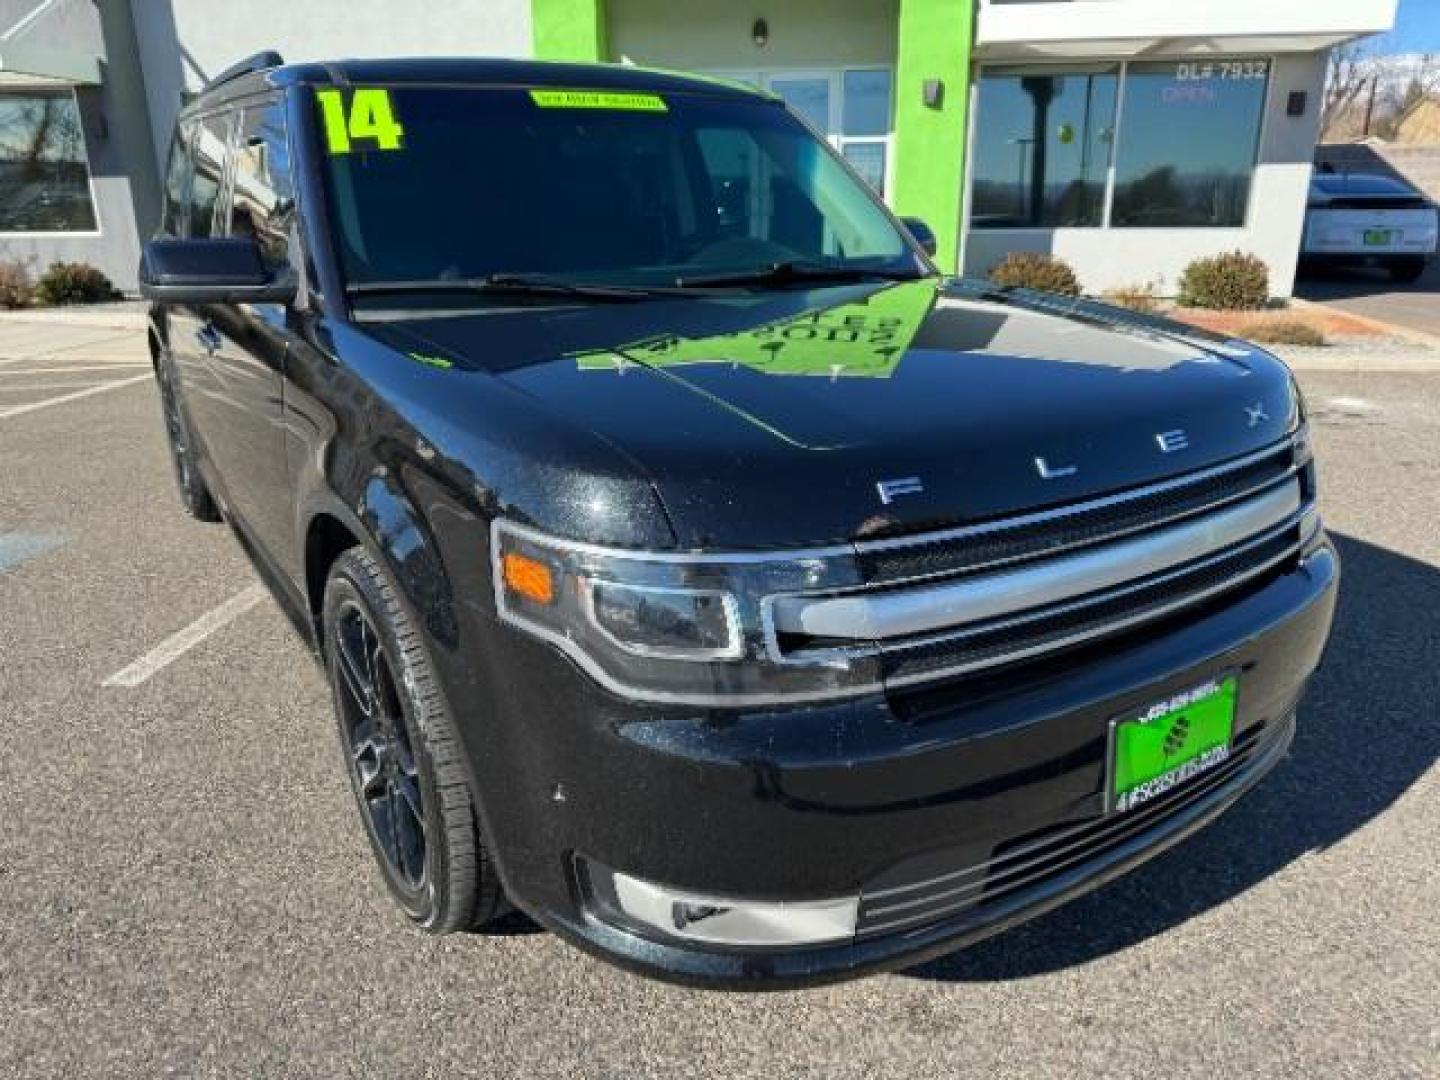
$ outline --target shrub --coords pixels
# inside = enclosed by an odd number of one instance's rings
[[[1229,310],[1257,309],[1263,307],[1269,298],[1268,270],[1264,262],[1255,256],[1237,251],[1212,257],[1196,259],[1186,266],[1179,283],[1179,303],[1184,306]]]
[[[1114,305],[1133,311],[1147,314],[1156,312],[1160,305],[1157,283],[1148,283],[1122,286],[1104,291],[1101,298]]]
[[[997,285],[1027,288],[1052,292],[1070,296],[1078,296],[1080,292],[1079,282],[1073,270],[1065,262],[1050,255],[1032,252],[1010,252],[992,268],[988,275],[989,280]]]
[[[18,309],[28,307],[33,302],[35,289],[28,270],[24,264],[18,261],[0,262],[0,306],[9,309]]]
[[[1237,337],[1264,344],[1286,344],[1308,346],[1322,346],[1326,344],[1326,338],[1321,330],[1309,324],[1293,319],[1279,319],[1267,321],[1256,321],[1243,324],[1237,330]]]
[[[118,299],[120,295],[106,275],[96,267],[86,263],[55,262],[51,264],[41,277],[36,287],[35,296],[41,303],[55,305],[86,304]]]

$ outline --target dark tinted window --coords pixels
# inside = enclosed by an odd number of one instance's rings
[[[914,270],[913,255],[872,194],[782,109],[762,100],[740,101],[676,94],[636,106],[577,107],[544,103],[525,88],[403,87],[386,91],[385,109],[394,115],[377,117],[371,97],[356,121],[355,98],[336,104],[337,134],[322,124],[321,141],[332,148],[327,171],[342,261],[351,281],[477,277],[496,272],[546,273],[621,283],[672,282],[679,274],[749,270],[790,259],[821,262],[854,261]],[[404,131],[398,145],[387,150],[375,136],[356,135],[381,120]],[[345,138],[346,109],[353,139]]]
[[[287,262],[288,235],[294,211],[294,193],[284,113],[279,103],[256,104],[244,107],[234,151],[233,179],[228,233],[232,236],[255,236],[269,264],[277,267]]]
[[[1244,225],[1269,70],[1266,60],[1227,59],[1131,64],[1128,68],[1117,158],[1112,224],[1117,226],[1152,227],[1198,226],[1229,227]]]
[[[214,225],[216,210],[222,187],[231,119],[228,114],[204,118],[195,125],[191,143],[193,174],[188,199],[188,235],[192,237],[207,237],[215,235]]]
[[[96,230],[97,224],[91,198],[84,135],[75,96],[71,91],[27,91],[0,93],[0,232],[84,232]]]
[[[1098,226],[1103,223],[1105,188],[1113,141],[1119,68],[1107,66],[1089,70],[987,69],[980,83],[972,197],[972,227],[979,229],[1064,226]]]
[[[1415,194],[1415,188],[1389,177],[1372,174],[1317,174],[1313,181],[1317,187],[1328,194],[1387,195],[1401,195],[1406,196]]]

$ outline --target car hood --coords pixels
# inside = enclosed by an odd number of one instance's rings
[[[613,305],[543,306],[391,321],[373,331],[420,361],[450,366],[455,377],[497,378],[622,450],[656,487],[682,547],[748,549],[830,542],[978,521],[1084,498],[1186,472],[1249,452],[1284,437],[1297,407],[1287,369],[1267,353],[1159,319],[1081,300],[927,278],[912,282]]]

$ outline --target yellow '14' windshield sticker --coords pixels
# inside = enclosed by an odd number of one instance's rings
[[[663,99],[657,95],[645,93],[581,90],[531,90],[530,95],[535,104],[543,108],[571,108],[653,112],[668,112],[667,107]]]
[[[344,154],[356,149],[401,150],[404,134],[403,126],[396,120],[389,90],[382,88],[356,88],[347,93],[338,89],[321,89],[316,92],[321,111],[327,148],[331,154]]]

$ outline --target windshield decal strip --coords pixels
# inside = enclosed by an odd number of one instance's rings
[[[577,90],[530,90],[530,96],[536,105],[543,108],[573,108],[652,112],[662,113],[668,112],[668,107],[660,96],[647,93]]]

